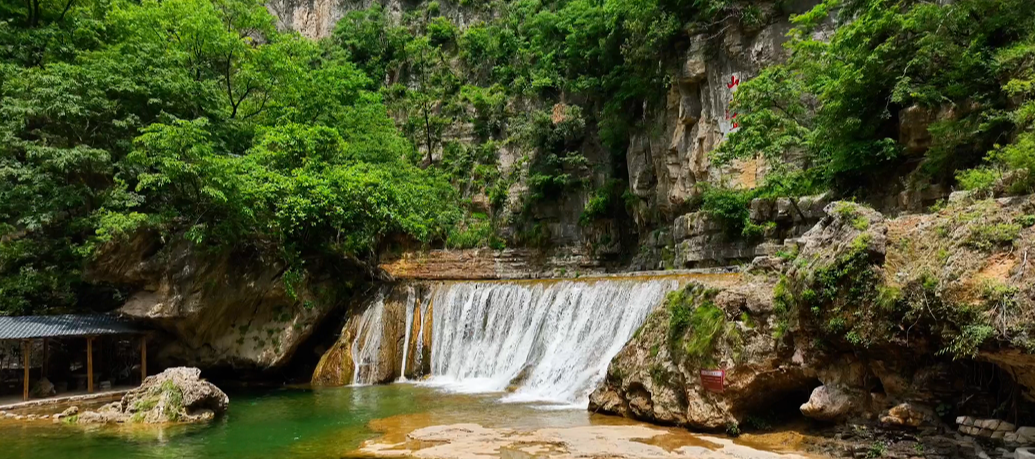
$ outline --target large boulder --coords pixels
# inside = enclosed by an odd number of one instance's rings
[[[751,270],[732,285],[714,286],[678,316],[662,304],[649,316],[644,326],[612,361],[605,380],[591,397],[590,409],[660,423],[717,429],[775,410],[798,410],[807,417],[828,422],[871,422],[906,429],[924,429],[948,415],[992,415],[987,408],[1000,405],[995,390],[967,391],[969,374],[1002,374],[1001,389],[1023,395],[1022,406],[1035,398],[1035,358],[1029,350],[1035,330],[1035,270],[1030,267],[1035,240],[1035,197],[978,200],[957,200],[938,212],[888,219],[871,208],[856,203],[836,202],[825,206],[822,219],[794,243],[800,247],[769,269]],[[700,369],[725,369],[727,383],[722,393],[702,388]],[[716,338],[703,348],[694,331],[682,331],[698,327]],[[966,400],[946,413],[947,400]]]
[[[683,311],[677,311],[668,305],[659,305],[632,339],[610,363],[605,381],[591,394],[589,410],[621,415],[646,421],[705,429],[720,429],[737,424],[745,417],[795,393],[805,394],[816,385],[815,378],[794,354],[794,347],[784,334],[781,314],[774,307],[772,278],[743,275],[736,285],[692,284],[682,290],[681,295],[694,298]],[[713,335],[710,343],[703,345],[692,325],[686,330],[674,329],[681,320],[672,315],[691,314],[700,307],[712,311]],[[726,384],[722,392],[707,389],[702,383],[700,371],[718,368],[726,369]]]
[[[229,367],[238,370],[268,370],[284,366],[330,311],[339,306],[349,286],[357,284],[369,275],[358,265],[331,267],[309,266],[311,275],[288,290],[285,275],[287,269],[278,259],[257,252],[241,253],[201,248],[185,240],[177,239],[167,242],[157,234],[141,233],[125,241],[104,247],[85,273],[91,281],[108,283],[129,287],[133,292],[120,311],[126,316],[148,322],[167,333],[156,341],[153,357],[159,366],[193,366],[203,368]]]
[[[76,420],[78,424],[123,423],[127,422],[152,424],[173,423],[192,423],[210,420],[225,413],[229,406],[229,397],[216,386],[200,378],[201,371],[196,368],[178,367],[168,369],[159,374],[146,378],[141,386],[128,392],[121,401],[108,404],[95,411],[89,411],[78,414]],[[68,414],[64,413],[60,417],[76,416],[75,413]]]
[[[856,402],[856,398],[849,393],[838,388],[824,385],[814,389],[808,401],[800,407],[801,411],[804,415],[815,419],[827,421],[838,421],[844,419],[860,410]]]

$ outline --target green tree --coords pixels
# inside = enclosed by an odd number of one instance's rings
[[[743,84],[735,96],[742,126],[718,151],[719,160],[762,155],[778,166],[784,154],[795,149],[804,152],[809,173],[830,186],[845,191],[856,191],[883,180],[910,160],[897,142],[901,112],[910,107],[938,115],[930,129],[934,143],[922,158],[922,175],[932,181],[950,180],[956,170],[977,164],[1013,128],[1004,113],[1010,106],[1008,90],[1004,90],[997,56],[1030,34],[1035,5],[1023,0],[965,0],[949,3],[877,0],[827,0],[811,11],[794,19],[796,25],[788,46],[791,58],[784,64],[768,68],[761,75]],[[836,12],[838,26],[828,40],[815,32]]]
[[[460,216],[453,187],[436,173],[421,171],[409,162],[415,150],[395,126],[370,78],[344,55],[290,33],[278,33],[267,10],[256,0],[74,1],[64,4],[41,2],[0,9],[0,263],[0,315],[92,308],[106,309],[118,304],[118,290],[88,282],[82,272],[99,246],[148,228],[216,250],[257,249],[279,256],[303,276],[310,257],[353,257],[370,260],[386,237],[400,233],[424,242],[443,241]]]

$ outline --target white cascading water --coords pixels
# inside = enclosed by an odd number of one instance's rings
[[[402,382],[406,381],[406,369],[412,324],[413,316],[413,311],[407,306],[414,304],[415,296],[415,290],[413,286],[407,285],[407,299],[405,305],[408,307],[404,309],[405,319],[405,334],[402,349],[401,372],[398,380]]]
[[[359,385],[370,384],[374,382],[383,333],[385,302],[384,292],[379,291],[371,305],[362,314],[359,319],[356,336],[351,348],[351,356],[354,362],[353,385]]]
[[[605,375],[608,364],[632,336],[653,308],[662,303],[666,293],[679,287],[679,281],[672,279],[603,279],[587,281],[567,281],[544,283],[514,282],[461,282],[446,284],[436,289],[434,296],[431,360],[432,383],[463,392],[500,392],[515,384],[505,401],[546,401],[585,408],[590,394]]]
[[[419,308],[419,317],[421,318],[421,322],[416,339],[416,343],[415,366],[418,370],[418,372],[422,372],[424,362],[423,358],[424,344],[424,336],[425,322],[427,319],[427,311],[431,302],[431,298],[429,295]]]

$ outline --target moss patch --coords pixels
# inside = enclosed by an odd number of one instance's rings
[[[668,346],[673,355],[684,355],[691,360],[703,364],[713,363],[713,353],[717,340],[725,335],[727,328],[727,319],[723,310],[715,306],[713,300],[718,291],[711,289],[706,289],[696,285],[689,285],[683,289],[668,294],[669,325],[668,332]]]

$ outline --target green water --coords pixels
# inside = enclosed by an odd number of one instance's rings
[[[437,424],[467,422],[520,428],[557,427],[589,424],[597,417],[581,410],[552,411],[526,405],[500,404],[497,396],[469,396],[449,394],[428,388],[404,384],[311,390],[307,389],[286,389],[255,393],[231,393],[231,406],[226,416],[210,424],[197,426],[149,427],[137,426],[91,428],[43,423],[0,423],[0,459],[87,459],[182,458],[213,459],[224,458],[277,458],[326,459],[346,457],[365,440],[379,436],[367,426],[372,420],[395,416],[407,424]]]

